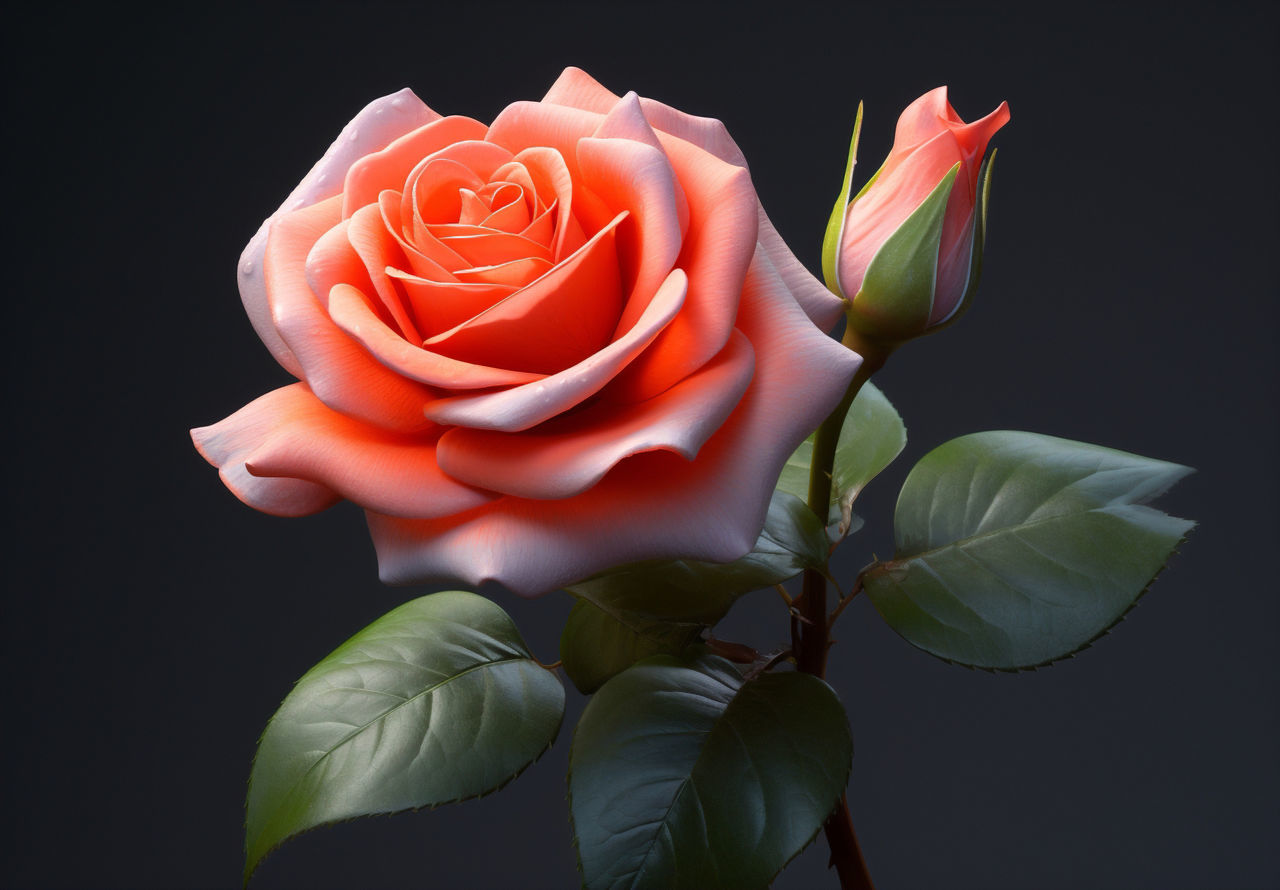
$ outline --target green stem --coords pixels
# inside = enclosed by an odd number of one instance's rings
[[[892,347],[862,339],[851,329],[846,331],[843,343],[863,356],[863,361],[839,404],[818,429],[815,437],[809,481],[808,504],[825,524],[829,514],[834,458],[845,416],[862,385],[883,365]],[[806,621],[802,626],[796,656],[798,670],[824,678],[829,641],[830,624],[827,612],[827,570],[823,569],[805,569],[802,580],[802,592],[798,605]],[[844,797],[823,827],[831,853],[831,864],[836,868],[843,890],[873,890]]]

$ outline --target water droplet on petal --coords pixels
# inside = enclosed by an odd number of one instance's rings
[[[246,276],[248,275],[252,275],[254,268],[253,262],[251,261],[246,261],[243,265],[243,272]]]
[[[359,130],[354,128],[350,132],[348,137],[349,141],[354,142],[358,140],[359,136]]]

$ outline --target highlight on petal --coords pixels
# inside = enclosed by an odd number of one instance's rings
[[[637,320],[661,283],[675,266],[683,248],[688,216],[687,203],[683,228],[680,209],[684,196],[665,153],[641,143],[627,140],[588,138],[579,143],[578,154],[584,183],[613,210],[628,210],[630,217],[619,238],[619,262],[622,268],[634,271],[632,281],[626,282],[628,297],[617,324],[617,336],[625,333]]]
[[[328,508],[341,499],[337,494],[322,484],[300,479],[264,479],[251,475],[245,467],[245,459],[283,422],[287,423],[287,410],[296,397],[292,390],[305,387],[301,384],[293,384],[262,396],[217,424],[190,430],[193,442],[201,456],[218,469],[224,484],[246,505],[271,515],[290,517],[309,515]]]
[[[561,74],[543,98],[543,102],[604,114],[612,108],[619,98],[584,71],[576,67],[568,66]]]
[[[302,366],[303,377],[317,397],[336,411],[391,429],[414,430],[427,426],[420,408],[433,394],[419,383],[392,372],[372,357],[363,347],[335,325],[311,289],[306,278],[305,262],[312,248],[322,235],[340,222],[341,196],[335,196],[313,206],[281,215],[273,223],[264,261],[273,323]]]
[[[359,208],[375,202],[383,189],[399,190],[403,188],[410,172],[426,157],[460,142],[481,142],[487,132],[487,127],[478,121],[460,116],[450,116],[437,119],[401,136],[382,149],[365,155],[354,162],[345,175],[343,217],[349,217]]]
[[[436,387],[458,390],[477,389],[527,384],[542,380],[544,375],[528,372],[483,366],[447,357],[410,343],[393,331],[370,309],[370,301],[357,289],[348,285],[336,285],[330,293],[329,309],[332,320],[339,328],[366,349],[371,356],[388,369],[408,380]]]
[[[735,331],[726,348],[703,368],[655,398],[633,406],[593,405],[525,432],[511,433],[451,427],[438,442],[437,459],[445,473],[463,482],[523,498],[558,499],[576,495],[592,487],[623,459],[648,451],[670,451],[692,461],[704,443],[722,425],[737,404],[752,378],[755,354],[745,337]]]
[[[400,519],[367,513],[383,581],[395,584],[459,577],[474,585],[495,580],[524,596],[535,596],[619,564],[653,558],[691,558],[724,562],[748,552],[762,525],[777,474],[792,451],[836,404],[862,359],[816,329],[796,303],[767,257],[757,254],[747,279],[738,326],[755,348],[756,371],[751,384],[726,423],[708,440],[692,463],[671,452],[646,452],[622,461],[596,485],[574,497],[546,502],[508,496],[463,516],[429,520]]]
[[[428,518],[458,514],[493,500],[497,495],[467,486],[445,475],[437,465],[435,451],[440,429],[413,436],[389,433],[331,411],[299,384],[278,391],[271,408],[277,423],[243,462],[249,473],[257,477],[300,479],[320,484],[344,498],[386,515]]]
[[[687,143],[664,135],[662,141],[679,180],[691,186],[687,193],[692,221],[678,262],[689,277],[689,297],[682,311],[644,354],[638,357],[610,388],[609,397],[620,401],[638,401],[655,396],[702,365],[724,347],[734,323],[745,274],[757,243],[758,203],[747,169],[731,165]]]
[[[237,266],[239,291],[247,314],[255,331],[276,360],[295,377],[303,377],[303,366],[272,325],[263,272],[264,256],[272,219],[286,209],[297,209],[338,193],[352,164],[365,155],[380,149],[398,137],[440,117],[407,88],[370,102],[343,130],[338,138],[282,204],[280,209],[259,228],[242,253]]]
[[[598,392],[626,366],[645,350],[684,306],[689,281],[682,270],[675,268],[664,282],[640,319],[632,329],[578,364],[538,381],[497,392],[441,398],[426,405],[424,412],[427,418],[439,424],[508,431],[524,430],[557,416]]]

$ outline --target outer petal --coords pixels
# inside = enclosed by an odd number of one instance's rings
[[[565,68],[544,97],[542,102],[606,114],[617,102],[619,97],[610,91],[581,69],[571,66]]]
[[[747,269],[755,250],[758,203],[747,169],[732,166],[685,142],[663,135],[664,148],[679,179],[686,184],[692,222],[678,264],[689,274],[689,297],[682,311],[651,346],[628,367],[610,389],[609,397],[622,401],[638,401],[652,397],[693,372],[722,349],[733,326]]]
[[[679,312],[685,301],[689,279],[677,268],[668,277],[636,325],[629,331],[577,365],[538,381],[498,392],[448,397],[429,403],[424,412],[427,418],[439,424],[508,431],[524,430],[550,419],[579,404],[602,389],[625,367],[646,349]]]
[[[724,350],[703,368],[660,395],[638,405],[616,406],[597,404],[523,433],[506,433],[454,427],[445,433],[438,444],[437,458],[443,471],[460,481],[524,498],[558,499],[580,494],[593,486],[625,457],[664,449],[692,461],[706,440],[722,426],[751,381],[755,354],[746,339],[736,330]]]
[[[623,563],[652,558],[695,558],[726,562],[750,550],[762,525],[777,474],[795,446],[833,409],[862,359],[813,327],[765,256],[757,255],[747,280],[738,326],[756,348],[757,365],[754,380],[729,420],[691,463],[667,452],[645,453],[622,462],[593,488],[576,497],[555,501],[534,501],[508,497],[463,516],[431,521],[398,520],[372,513],[368,516],[384,582],[401,583],[459,577],[477,585],[494,579],[521,595],[536,595]]]
[[[677,191],[679,187],[665,153],[644,144],[628,140],[588,138],[578,145],[578,157],[584,184],[598,194],[613,211],[628,211],[631,217],[618,238],[619,265],[635,272],[634,280],[628,282],[628,297],[616,325],[616,336],[623,334],[635,324],[661,284],[675,266],[683,246]]]
[[[348,170],[358,159],[387,145],[399,136],[440,117],[407,88],[371,102],[345,127],[336,140],[271,218],[264,222],[243,251],[238,266],[238,283],[243,304],[254,330],[280,364],[294,376],[302,377],[302,366],[272,325],[263,276],[263,259],[272,220],[284,210],[301,208],[339,193]]]
[[[398,138],[379,151],[367,154],[353,163],[345,175],[343,217],[348,218],[359,208],[376,202],[381,191],[385,189],[402,190],[409,174],[424,158],[459,142],[483,140],[487,130],[483,123],[461,116],[451,116],[436,119]]]
[[[245,460],[272,432],[280,423],[286,422],[292,408],[303,394],[314,401],[303,384],[293,384],[264,395],[217,424],[191,430],[192,439],[199,453],[212,465],[218,468],[221,479],[238,498],[249,506],[272,515],[292,517],[307,515],[326,509],[341,498],[325,485],[300,479],[265,479],[251,475],[245,467]]]
[[[787,247],[761,205],[759,212],[759,243],[806,313],[822,330],[829,330],[840,317],[843,304],[812,275]],[[638,101],[652,127],[687,141],[736,166],[747,167],[747,160],[720,120],[689,115],[655,100],[642,98]],[[618,101],[618,97],[579,68],[566,68],[542,101],[599,113],[608,113]]]
[[[405,430],[421,429],[427,425],[421,414],[421,407],[431,396],[430,390],[387,369],[370,356],[359,344],[334,324],[309,286],[305,272],[306,258],[317,240],[340,221],[341,196],[335,196],[313,206],[281,215],[273,226],[264,261],[274,325],[298,359],[306,381],[316,396],[335,410],[386,428]]]

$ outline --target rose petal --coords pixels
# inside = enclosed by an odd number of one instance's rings
[[[314,483],[362,506],[387,515],[429,518],[457,514],[493,500],[497,495],[467,486],[443,474],[436,464],[435,452],[439,429],[412,436],[389,433],[329,410],[300,383],[266,395],[224,422],[241,440],[259,439],[248,454],[240,459],[250,474],[259,478],[300,480]]]
[[[561,74],[543,98],[544,103],[556,104],[604,114],[612,108],[619,98],[584,71],[569,65]]]
[[[639,401],[654,396],[694,371],[722,349],[733,326],[746,270],[756,247],[758,203],[746,168],[734,167],[690,144],[663,134],[664,147],[679,180],[688,185],[691,224],[678,263],[689,275],[689,297],[683,310],[642,355],[622,372],[610,387],[609,398],[621,401]]]
[[[652,342],[659,333],[677,314],[685,302],[688,280],[683,270],[675,269],[664,282],[638,322],[630,331],[574,366],[537,382],[514,387],[500,392],[448,397],[430,402],[423,410],[429,419],[440,424],[509,431],[524,430],[558,415],[598,392]]]
[[[513,286],[494,284],[431,281],[390,268],[386,273],[399,281],[407,296],[420,331],[429,337],[452,328],[475,316],[509,296],[517,289]]]
[[[551,252],[547,247],[517,234],[491,230],[480,234],[455,235],[439,239],[448,247],[468,262],[476,266],[493,265],[525,257],[533,257],[550,262]]]
[[[512,286],[522,288],[551,271],[554,267],[550,261],[535,257],[525,257],[492,266],[482,266],[456,269],[454,275],[459,281],[465,283],[480,283]]]
[[[530,383],[541,380],[543,375],[500,368],[485,367],[454,359],[421,348],[406,341],[392,330],[370,308],[369,302],[360,291],[347,285],[338,285],[330,292],[329,311],[334,323],[367,350],[380,363],[402,377],[440,388],[457,389],[479,389]]]
[[[436,281],[457,281],[448,268],[465,265],[464,261],[432,236],[422,246],[431,252],[430,256],[406,238],[405,232],[412,234],[411,222],[407,226],[405,220],[405,200],[400,192],[386,190],[379,195],[379,209],[384,227],[393,236],[415,274]]]
[[[807,318],[766,256],[757,255],[747,278],[738,325],[756,350],[756,374],[736,410],[691,463],[667,452],[644,453],[623,461],[594,487],[575,497],[548,502],[506,497],[464,516],[430,520],[405,520],[367,513],[383,580],[394,584],[459,577],[474,585],[496,580],[521,595],[534,596],[623,563],[653,558],[691,558],[727,562],[750,550],[762,525],[776,477],[787,457],[839,398],[862,359],[822,333]]]
[[[397,329],[405,339],[415,343],[422,342],[422,337],[406,307],[406,302],[395,281],[385,273],[388,268],[404,265],[406,258],[383,223],[380,207],[376,204],[370,204],[359,208],[351,217],[347,233],[352,247],[362,262],[381,302],[394,322]]]
[[[464,116],[451,116],[440,118],[401,136],[379,151],[368,154],[352,164],[345,177],[343,213],[344,218],[350,217],[359,208],[376,202],[381,191],[388,189],[402,190],[410,173],[424,158],[460,142],[471,142],[482,144],[487,131],[484,124]]]
[[[307,283],[305,271],[306,257],[319,238],[340,221],[341,196],[335,196],[312,206],[278,216],[272,227],[264,258],[265,276],[274,325],[298,360],[306,382],[318,398],[335,410],[389,429],[413,430],[425,427],[420,406],[432,396],[428,389],[384,367],[334,324]]]
[[[627,217],[623,212],[579,250],[527,286],[473,318],[426,341],[424,347],[464,361],[519,370],[552,373],[574,365],[601,349],[611,338],[623,304],[614,236],[616,225]],[[463,271],[457,272],[459,279],[466,280]]]
[[[636,406],[594,405],[521,434],[451,427],[437,445],[437,460],[442,470],[459,481],[523,498],[558,499],[576,495],[592,487],[623,459],[647,451],[664,450],[674,452],[691,461],[705,442],[724,423],[750,382],[755,360],[750,344],[736,330],[724,350],[698,371],[660,395]]]
[[[547,205],[557,207],[553,240],[550,246],[553,260],[559,262],[580,248],[586,242],[586,237],[574,213],[575,203],[574,179],[562,154],[554,149],[542,147],[523,149],[514,157],[529,172],[537,193]]]
[[[293,384],[264,395],[217,424],[190,430],[195,447],[208,462],[219,469],[219,474],[225,485],[245,504],[272,515],[292,517],[312,514],[328,508],[341,498],[324,485],[299,479],[265,479],[250,475],[243,462],[290,413],[303,394],[313,399],[303,384]]]
[[[677,196],[679,187],[665,153],[644,144],[627,140],[587,138],[578,143],[578,160],[584,183],[615,211],[627,210],[631,217],[619,239],[619,262],[622,268],[635,271],[627,289],[628,296],[617,325],[615,336],[623,334],[633,326],[662,282],[674,267],[683,247]]]
[[[238,265],[238,283],[242,301],[253,328],[278,362],[295,377],[302,377],[302,366],[272,324],[263,275],[263,260],[272,218],[285,209],[297,209],[338,193],[349,168],[360,158],[385,146],[401,135],[440,117],[407,88],[371,102],[347,125],[337,139],[271,218],[264,222],[242,252]]]
[[[773,264],[806,313],[823,330],[829,330],[841,316],[844,304],[804,267],[783,240],[760,203],[758,239]],[[685,140],[736,166],[748,167],[746,158],[721,121],[712,118],[693,116],[651,99],[640,99],[641,105],[647,119],[654,128]]]

